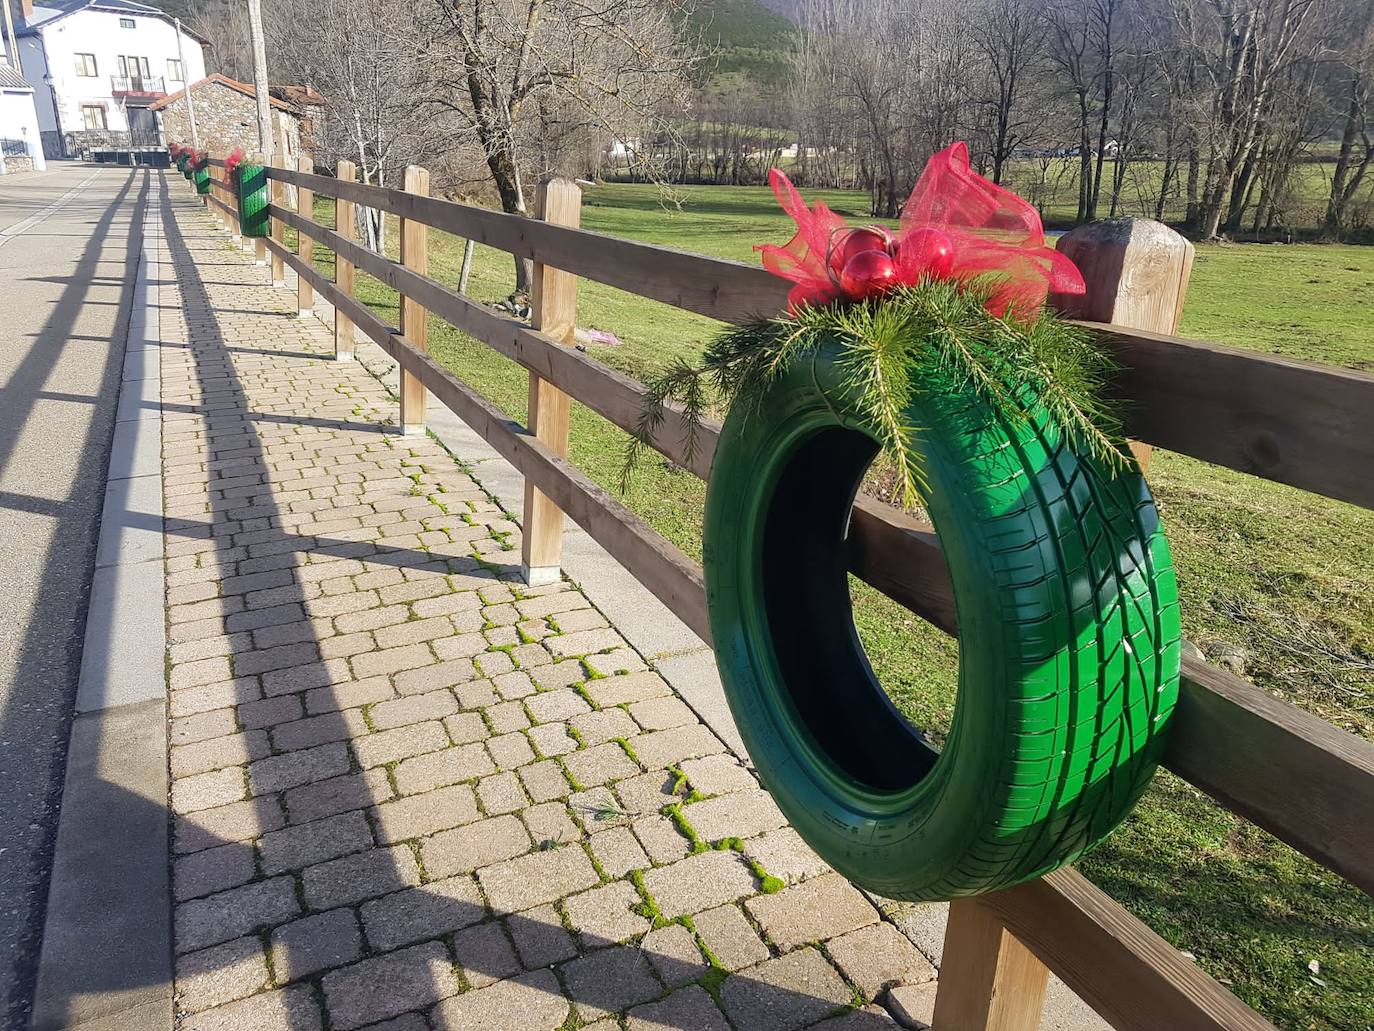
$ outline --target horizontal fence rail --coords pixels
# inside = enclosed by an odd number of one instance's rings
[[[1122,391],[1133,404],[1127,425],[1132,438],[1374,509],[1374,377],[1117,326],[1084,323],[1112,347],[1123,367]],[[1185,657],[1180,701],[1165,765],[1225,805],[1365,890],[1374,889],[1374,746],[1204,662]],[[1074,870],[1065,869],[1026,885],[979,898],[1026,947],[1117,1028],[1266,1028],[1270,1025]],[[381,210],[621,289],[728,322],[782,309],[787,286],[756,267],[683,253],[424,196],[274,167],[271,178],[316,194]],[[483,437],[709,644],[710,636],[701,568],[578,469],[274,237],[265,246]],[[637,429],[645,387],[579,352],[276,202],[268,209],[275,219],[543,378],[625,431]],[[957,636],[957,613],[934,527],[865,496],[856,501],[848,544],[851,569],[865,581],[944,631]],[[703,425],[689,453],[686,421],[673,410],[650,442],[660,453],[703,479],[710,472],[719,426]],[[212,192],[208,200],[230,215],[235,210]]]

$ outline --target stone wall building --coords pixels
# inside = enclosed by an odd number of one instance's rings
[[[203,150],[226,151],[240,146],[247,155],[260,149],[255,92],[252,86],[217,73],[192,84],[191,89],[200,144]],[[278,161],[293,164],[302,150],[302,109],[273,96],[271,103],[275,154]],[[185,92],[181,90],[162,99],[150,107],[158,116],[164,140],[190,144],[191,134]]]

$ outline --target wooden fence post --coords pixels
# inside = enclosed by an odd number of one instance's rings
[[[313,290],[308,279],[303,276],[298,276],[298,315],[302,317],[313,314]],[[304,218],[313,219],[314,196],[313,190],[300,185],[297,189],[297,212]],[[306,233],[298,233],[297,254],[308,265],[312,263],[313,253],[313,240]],[[307,156],[299,156],[297,164],[298,171],[309,174],[314,170],[313,159]]]
[[[352,358],[355,352],[354,329],[351,319],[336,307],[334,331],[335,337],[335,357],[339,360]],[[357,240],[354,202],[335,198],[335,230],[348,241]],[[352,262],[336,253],[334,283],[344,295],[352,297],[354,289],[354,267]],[[356,182],[356,167],[351,161],[339,160],[336,169],[337,179],[343,182]]]
[[[273,286],[285,286],[285,273],[284,262],[279,252],[273,250],[271,257],[271,281]],[[280,246],[284,246],[285,234],[285,227],[283,222],[273,216],[270,221],[271,239]],[[280,206],[284,203],[284,194],[283,185],[279,179],[273,178],[270,180],[270,190],[271,200],[273,204]]]
[[[1079,318],[1172,335],[1177,332],[1196,250],[1191,242],[1160,222],[1145,219],[1121,218],[1091,222],[1073,229],[1058,241],[1058,250],[1072,259],[1083,274],[1087,289],[1082,297],[1056,296],[1051,300],[1063,313]],[[1143,471],[1148,471],[1151,446],[1132,440],[1131,445]]]
[[[207,204],[209,203],[208,197],[212,196],[221,202],[226,202],[225,192],[223,188],[218,185],[221,170],[217,169],[212,166],[209,170],[211,174],[211,183],[210,192],[207,196]],[[214,205],[215,212],[226,232],[230,231],[229,219],[227,214],[222,207]],[[228,151],[208,152],[210,160],[224,160],[227,156]]]
[[[400,388],[400,411],[402,431],[406,435],[423,433],[425,428],[427,389],[420,378],[402,368]],[[401,218],[400,223],[400,260],[403,265],[422,275],[428,273],[427,225],[419,220]],[[418,350],[427,351],[427,310],[410,297],[402,294],[400,304],[400,331]],[[404,191],[428,197],[430,186],[429,170],[412,164],[404,170]]]
[[[1032,1031],[1039,1027],[1049,972],[1033,953],[1007,930],[998,917],[976,898],[958,899],[950,903],[932,1023],[940,1031]]]
[[[254,264],[258,266],[266,266],[268,262],[268,253],[265,239],[261,236],[253,237],[254,257]],[[263,165],[267,162],[265,157],[260,152],[252,154],[249,160],[256,164]]]
[[[561,549],[564,515],[556,504],[526,480],[524,494],[522,554],[522,571],[527,584],[535,586],[556,582],[560,577]],[[531,326],[565,346],[573,345],[576,314],[576,274],[535,263],[531,286]],[[528,428],[541,441],[562,457],[568,454],[569,439],[570,396],[531,371],[529,375]],[[580,225],[581,190],[573,181],[557,178],[540,186],[537,216],[554,224],[576,227]]]

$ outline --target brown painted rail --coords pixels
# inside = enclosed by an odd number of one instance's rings
[[[1115,326],[1088,324],[1112,345],[1124,366],[1123,391],[1133,404],[1131,435],[1192,456],[1374,508],[1374,377]],[[1374,829],[1359,817],[1374,810],[1374,747],[1212,666],[1187,660],[1167,765],[1221,802],[1368,891],[1374,891]],[[1069,870],[979,900],[1018,939],[1117,1028],[1262,1028],[1270,1025],[1081,876]],[[734,320],[780,309],[785,287],[757,268],[659,248],[422,196],[283,169],[271,169],[272,179],[466,237],[568,272],[716,318]],[[267,247],[502,453],[529,481],[583,527],[705,640],[710,640],[700,568],[537,436],[516,423],[275,238]],[[523,323],[505,317],[404,265],[377,254],[306,216],[273,203],[270,215],[576,398],[622,429],[634,429],[643,403],[643,386]],[[869,498],[857,502],[849,546],[851,567],[866,581],[947,632],[957,634],[957,615],[934,529]],[[659,451],[701,477],[708,476],[718,428],[706,425],[689,455],[681,418],[668,418],[653,443]],[[213,195],[208,200],[232,215],[232,207]]]

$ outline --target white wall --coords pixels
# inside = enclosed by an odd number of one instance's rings
[[[167,93],[181,89],[186,83],[168,78],[168,61],[178,59],[177,34],[173,23],[156,18],[85,9],[41,27],[42,44],[39,48],[37,37],[21,37],[21,68],[27,80],[39,91],[38,104],[40,122],[44,131],[72,132],[83,130],[82,104],[104,104],[108,129],[121,131],[128,128],[122,102],[113,97],[111,79],[119,74],[117,55],[147,57],[151,76],[164,78]],[[203,49],[194,38],[182,32],[186,66],[183,77],[191,83],[206,76]],[[96,76],[90,77],[76,75],[76,56],[79,52],[96,56]],[[120,20],[132,16],[135,28],[121,28]],[[47,75],[51,76],[51,94],[45,91]]]
[[[29,156],[33,159],[35,169],[40,171],[46,168],[41,143],[39,122],[35,111],[34,92],[0,89],[0,137],[9,140],[20,140],[27,144]]]

